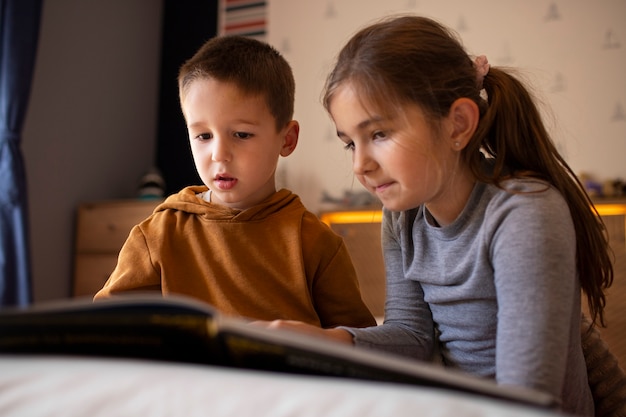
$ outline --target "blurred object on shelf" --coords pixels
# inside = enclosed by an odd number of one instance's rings
[[[590,197],[602,197],[609,198],[622,197],[626,196],[626,183],[621,178],[607,179],[601,182],[589,174],[585,173],[581,173],[578,177]]]
[[[165,191],[165,182],[160,172],[157,168],[151,168],[146,174],[142,176],[139,183],[138,192],[138,197],[142,199],[159,199],[163,198]]]
[[[344,195],[341,197],[333,197],[326,191],[322,191],[322,203],[330,203],[345,207],[364,207],[381,206],[380,201],[373,195],[366,191],[360,191],[356,192],[352,191],[344,191]]]

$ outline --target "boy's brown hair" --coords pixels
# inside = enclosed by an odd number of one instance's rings
[[[211,78],[223,82],[233,83],[246,94],[262,96],[265,100],[270,112],[274,116],[277,130],[281,129],[292,120],[294,110],[295,92],[295,83],[291,67],[278,51],[268,44],[254,39],[240,36],[223,36],[210,39],[188,60],[181,66],[178,77],[179,95],[181,103],[185,97],[189,86],[194,80]]]

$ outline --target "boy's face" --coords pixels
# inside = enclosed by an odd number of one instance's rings
[[[196,168],[202,181],[212,191],[211,202],[239,209],[246,209],[260,202],[275,192],[275,172],[279,156],[287,156],[294,150],[297,142],[299,126],[294,120],[277,133],[275,121],[262,97],[245,94],[234,84],[211,79],[198,79],[190,84],[181,105],[187,124],[192,152]]]

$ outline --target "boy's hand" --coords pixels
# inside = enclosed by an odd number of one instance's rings
[[[345,330],[338,328],[323,329],[316,326],[293,320],[274,320],[272,321],[254,321],[252,324],[261,326],[270,329],[274,329],[292,331],[317,337],[324,338],[351,345],[353,344],[353,336]]]

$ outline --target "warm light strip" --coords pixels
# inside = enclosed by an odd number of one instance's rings
[[[626,204],[595,204],[595,207],[599,215],[603,216],[620,215],[626,215]]]
[[[319,216],[321,220],[328,225],[335,224],[358,223],[367,223],[382,222],[382,210],[369,210],[367,211],[344,211],[324,213]]]
[[[324,213],[320,215],[321,220],[328,225],[333,224],[360,223],[382,222],[382,210],[366,210],[364,211],[341,211]],[[626,204],[604,204],[600,203],[594,205],[599,215],[603,216],[622,215],[626,215]]]

